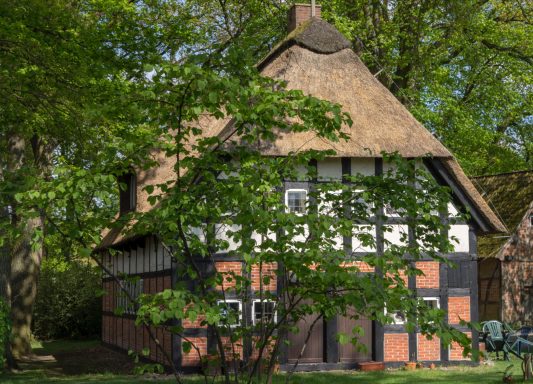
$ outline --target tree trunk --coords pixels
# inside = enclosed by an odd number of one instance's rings
[[[39,274],[42,255],[42,244],[32,244],[32,235],[37,231],[41,229],[44,223],[40,216],[28,219],[24,225],[23,232],[13,248],[12,252],[11,269],[11,277],[12,299],[11,307],[12,311],[12,349],[13,355],[17,358],[31,354],[31,329],[33,305],[36,297],[37,289],[37,283]]]
[[[0,300],[3,300],[9,308],[11,304],[11,285],[10,281],[11,277],[11,273],[10,240],[10,236],[1,226],[10,224],[10,214],[7,200],[0,200],[0,236],[3,240],[3,242],[0,246]],[[4,353],[8,369],[10,370],[18,368],[16,363],[13,358],[11,351],[10,339],[6,338],[4,345],[0,347],[4,349]],[[6,165],[0,160],[0,181],[4,181],[4,177],[3,172]]]
[[[12,226],[19,230],[19,234],[10,246],[10,269],[12,335],[11,350],[14,357],[19,358],[31,353],[31,326],[33,305],[36,297],[37,283],[42,255],[42,244],[32,244],[32,238],[37,231],[42,231],[44,227],[44,221],[39,212],[32,216],[26,211],[24,216],[18,211],[19,207],[13,196],[10,199]],[[23,180],[31,168],[39,166],[42,158],[37,156],[43,147],[32,142],[34,161],[31,167],[26,154],[29,150],[26,139],[19,134],[12,132],[8,134],[7,146],[8,162],[7,173],[5,177],[10,179],[13,184],[23,186]]]

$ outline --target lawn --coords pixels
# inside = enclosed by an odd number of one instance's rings
[[[134,376],[128,373],[134,368],[131,360],[123,354],[117,353],[100,346],[99,341],[89,340],[87,341],[58,341],[34,344],[34,351],[38,356],[35,361],[22,363],[23,372],[0,375],[0,383],[10,384],[23,383],[107,383],[111,384],[132,383],[173,383],[172,379],[167,376],[149,377]],[[338,384],[359,383],[363,384],[378,383],[388,384],[405,383],[413,384],[450,383],[480,384],[501,383],[503,372],[509,363],[497,360],[492,366],[438,368],[433,370],[421,369],[415,371],[389,370],[382,372],[361,373],[356,371],[303,373],[293,375],[290,383],[301,384]],[[522,382],[519,361],[514,359],[512,372],[516,383]],[[197,384],[203,383],[203,378],[199,376],[189,376],[184,379],[184,383]],[[281,374],[275,377],[274,384],[281,384],[285,382],[285,375]]]

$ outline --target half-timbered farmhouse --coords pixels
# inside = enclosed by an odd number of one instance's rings
[[[453,202],[449,207],[449,214],[470,211],[470,221],[453,224],[448,235],[458,239],[454,253],[446,256],[457,263],[458,268],[449,268],[430,259],[416,262],[425,275],[409,278],[408,286],[431,304],[447,311],[447,321],[471,336],[475,348],[477,344],[476,332],[460,326],[460,319],[476,321],[478,317],[477,254],[477,235],[500,232],[506,229],[463,172],[451,153],[416,120],[409,112],[368,70],[351,48],[351,44],[331,25],[320,19],[320,7],[316,7],[316,17],[311,17],[310,5],[296,5],[289,12],[289,35],[257,65],[263,76],[284,80],[290,89],[300,89],[305,93],[340,104],[353,120],[353,126],[345,128],[350,137],[347,141],[332,143],[307,132],[284,134],[264,148],[264,156],[285,156],[293,151],[309,149],[334,149],[336,155],[316,163],[319,177],[338,179],[347,174],[379,175],[389,166],[382,158],[381,152],[397,152],[406,158],[418,158],[439,183],[450,187]],[[464,360],[461,349],[444,347],[438,338],[429,341],[419,333],[407,332],[400,318],[395,324],[382,325],[370,320],[357,320],[365,331],[364,342],[368,349],[366,353],[359,352],[350,345],[340,345],[336,340],[335,333],[352,329],[354,321],[340,317],[317,324],[301,361],[300,370],[353,368],[360,362],[373,360],[394,366],[410,360],[445,363]],[[113,272],[139,276],[141,280],[132,289],[138,292],[153,293],[172,287],[175,265],[155,235],[130,237],[116,228],[108,232],[95,251],[100,252],[106,264]],[[102,340],[106,344],[125,350],[139,350],[149,346],[151,360],[165,363],[164,358],[150,341],[145,330],[134,327],[134,314],[128,311],[119,317],[113,310],[122,303],[113,279],[104,276],[103,323]],[[133,175],[126,181],[130,188],[121,195],[121,211],[150,209],[143,186],[159,183],[173,176],[174,170],[170,160],[160,157],[160,167]],[[159,329],[157,335],[177,366],[184,371],[198,368],[201,364],[196,354],[184,354],[179,338]],[[375,226],[376,249],[369,249],[348,238],[345,245],[349,253],[382,252],[384,235],[391,241],[399,241],[400,233],[408,230],[407,224],[383,223],[393,229],[385,233],[382,226]],[[197,323],[186,323],[186,334],[206,355],[212,342],[207,328]],[[306,324],[301,324],[302,332],[288,336],[291,343],[282,354],[280,363],[282,369],[297,358],[304,337]],[[217,256],[216,267],[221,270],[240,270],[242,260],[221,254]],[[211,135],[223,134],[226,122],[204,121],[199,128]],[[235,299],[235,305],[241,309],[244,321],[253,321],[254,302]],[[309,190],[311,181],[285,184],[286,194]],[[271,290],[276,291],[276,280],[271,280]],[[119,251],[113,256],[107,251],[111,248]]]

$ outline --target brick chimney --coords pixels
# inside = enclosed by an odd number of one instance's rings
[[[288,22],[288,33],[292,32],[295,29],[302,23],[308,20],[312,17],[314,12],[314,17],[321,18],[321,5],[315,5],[315,9],[312,13],[312,4],[295,4],[289,9]]]

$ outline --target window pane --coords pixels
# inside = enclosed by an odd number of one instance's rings
[[[229,301],[225,302],[219,300],[218,305],[220,308],[221,320],[221,324],[235,326],[240,324],[240,301]]]
[[[289,212],[296,213],[305,213],[306,195],[306,191],[287,191],[287,203]]]
[[[275,303],[270,301],[259,302],[258,300],[253,303],[254,307],[254,323],[259,323],[257,322],[263,321],[268,322],[273,318],[275,311]]]

